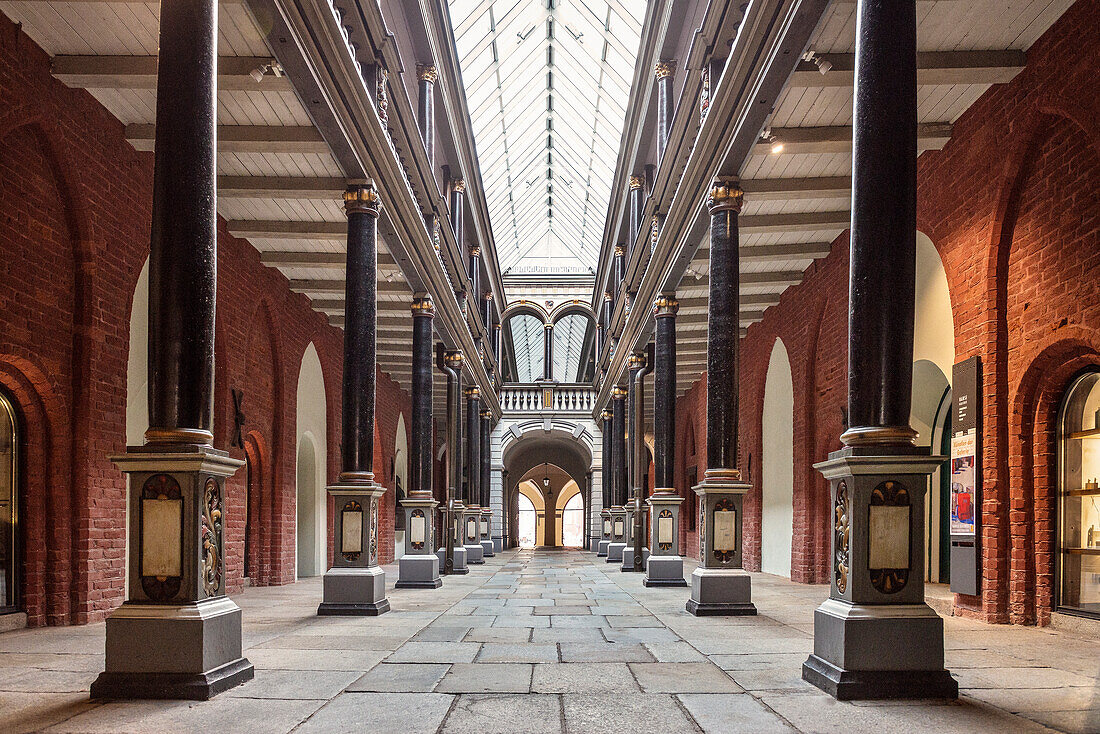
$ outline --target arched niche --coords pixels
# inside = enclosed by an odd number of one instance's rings
[[[149,426],[148,399],[149,376],[148,371],[149,289],[149,261],[147,257],[140,272],[133,294],[129,324],[129,337],[127,367],[126,418],[126,445],[131,446],[143,445],[144,433]],[[129,563],[130,553],[129,532],[130,494],[127,489],[125,502],[126,510],[125,515],[126,541],[124,583],[124,597],[129,598]]]
[[[950,293],[945,268],[934,244],[924,233],[917,231],[916,236],[912,404],[910,424],[918,433],[917,444],[930,447],[932,453],[947,456],[950,452],[950,414],[951,398],[950,383],[955,357],[955,335]],[[925,549],[926,581],[947,582],[949,574],[949,490],[947,467],[940,467],[931,475],[925,507]]]
[[[762,415],[762,443],[763,447],[761,488],[762,492],[761,537],[761,571],[790,578],[793,531],[793,483],[794,479],[793,438],[794,392],[789,355],[782,340],[776,339],[771,353],[766,379]]]
[[[405,515],[400,503],[406,496],[408,489],[408,440],[405,422],[403,414],[399,414],[394,445],[393,472],[393,487],[392,500],[394,504],[394,525],[395,559],[403,554],[405,525]]]
[[[312,341],[304,351],[299,372],[296,395],[297,419],[296,439],[297,455],[296,481],[297,523],[297,577],[301,578],[323,574],[326,563],[327,519],[326,471],[327,461],[327,405],[324,378],[318,354]]]

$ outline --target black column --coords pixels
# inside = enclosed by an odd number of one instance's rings
[[[491,504],[491,427],[492,413],[488,410],[481,410],[480,439],[481,448],[480,455],[480,469],[481,473],[480,486],[480,503],[483,509],[489,508]]]
[[[633,491],[639,485],[635,476],[636,468],[635,464],[636,444],[640,437],[635,436],[635,432],[637,405],[636,377],[645,365],[644,353],[636,352],[629,359],[627,390],[625,427],[626,443],[625,465],[626,487],[632,497]]]
[[[432,350],[434,308],[430,297],[424,296],[413,301],[412,308],[413,319],[412,360],[411,429],[409,498],[432,496],[433,476],[433,395]]]
[[[481,293],[480,274],[481,269],[480,266],[481,252],[480,247],[476,245],[472,245],[469,249],[468,266],[468,277],[470,281],[469,297],[471,305],[471,311],[475,311],[480,314],[483,313],[483,297]]]
[[[613,439],[613,414],[611,410],[606,409],[601,412],[602,442],[602,452],[601,459],[603,468],[601,485],[601,498],[602,510],[607,510],[614,504],[612,500],[614,468],[612,443]]]
[[[914,2],[862,2],[858,5],[854,118],[849,320],[849,428],[841,438],[847,444],[875,443],[912,444],[916,433],[910,428],[913,322],[915,279],[917,90],[915,65],[916,51]]]
[[[544,326],[544,370],[543,379],[548,380],[553,380],[553,324],[547,322]]]
[[[657,164],[660,165],[666,150],[674,113],[673,80],[674,62],[670,60],[661,60],[656,63],[654,69],[657,82]]]
[[[454,535],[456,506],[461,504],[462,462],[461,453],[462,434],[461,417],[461,374],[463,355],[461,351],[445,351],[440,344],[437,351],[437,362],[439,369],[447,375],[447,419],[446,432],[447,480],[446,501],[444,515],[444,573],[449,574],[454,573]]]
[[[379,208],[377,194],[371,185],[351,185],[344,194],[348,223],[345,305],[342,431],[342,474],[371,474],[373,470],[376,365],[376,282],[377,258],[376,243]]]
[[[715,180],[707,200],[711,218],[711,239],[709,261],[710,280],[708,321],[707,380],[707,469],[735,470],[737,460],[739,331],[739,255],[738,218],[744,194],[737,180]]]
[[[465,234],[463,225],[464,217],[464,199],[465,185],[463,180],[459,179],[452,182],[452,188],[450,198],[450,221],[454,236],[458,247],[459,255],[463,252],[465,240],[464,239]]]
[[[487,346],[492,347],[493,343],[492,339],[493,321],[492,309],[493,303],[493,295],[492,290],[485,292],[483,299],[482,314],[482,320],[485,331]]]
[[[616,386],[612,391],[613,416],[612,449],[613,505],[621,507],[626,504],[626,441],[625,437],[626,425],[626,390]]]
[[[470,506],[478,505],[480,501],[481,459],[481,424],[480,392],[478,387],[472,386],[466,390],[466,401],[467,439],[465,443],[466,449],[466,494],[465,505]]]
[[[626,257],[626,251],[625,246],[620,244],[615,246],[614,255],[614,268],[612,276],[614,280],[614,285],[611,291],[613,298],[617,300],[620,296],[620,290],[625,279]],[[612,305],[612,312],[614,309],[614,305]]]
[[[628,207],[628,233],[627,254],[628,260],[632,255],[633,251],[637,244],[637,240],[640,232],[643,206],[644,202],[644,183],[642,177],[632,175],[629,180]]]
[[[654,380],[654,432],[655,492],[674,492],[675,443],[676,359],[676,339],[675,322],[678,304],[674,297],[662,294],[654,303],[654,312],[656,322]]]
[[[163,3],[161,8],[156,131],[149,276],[149,427],[145,434],[146,442],[212,445],[213,438],[214,332],[216,305],[216,127],[217,3],[210,0]]]
[[[493,348],[494,356],[497,361],[500,380],[503,382],[504,364],[504,357],[502,349],[502,323],[496,322],[493,326]]]
[[[437,78],[437,69],[431,65],[421,65],[417,67],[418,85],[418,124],[429,164],[430,169],[434,171],[434,153],[435,131],[434,108],[434,88]]]

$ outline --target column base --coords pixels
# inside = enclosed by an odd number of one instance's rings
[[[504,548],[504,541],[503,537],[495,536],[492,539],[494,549],[494,553],[499,553],[503,552]]]
[[[493,541],[489,539],[482,539],[481,544],[483,551],[483,558],[493,557],[495,555]]]
[[[455,546],[453,550],[454,567],[450,575],[464,575],[469,573],[469,569],[467,565],[467,552],[465,547],[461,546]],[[436,553],[440,569],[444,569],[446,552],[445,548],[441,548]]]
[[[948,671],[850,671],[841,669],[811,653],[802,669],[802,679],[829,694],[838,700],[929,699],[958,699],[958,684]]]
[[[390,610],[390,604],[385,595],[385,573],[379,566],[371,566],[364,568],[332,568],[323,576],[323,599],[316,613],[321,616],[378,616]]]
[[[608,546],[606,560],[607,563],[621,563],[623,558],[623,553],[626,548],[625,542],[611,542]]]
[[[716,569],[699,567],[694,570],[691,577],[691,594],[686,606],[687,611],[696,616],[752,616],[758,613],[751,601],[751,578],[743,569]]]
[[[610,540],[599,540],[596,549],[597,553],[597,557],[606,557],[608,554],[608,548],[611,542]]]
[[[684,587],[689,586],[683,576],[683,559],[678,556],[651,556],[647,559],[646,568],[646,573],[642,583],[647,587]]]
[[[483,546],[478,542],[477,544],[468,544],[464,545],[466,552],[466,564],[484,564]]]
[[[958,684],[943,666],[943,621],[927,604],[861,605],[829,598],[814,613],[814,652],[803,665],[803,679],[841,700],[875,699],[958,698]]]
[[[412,555],[406,554],[399,559],[399,576],[394,588],[438,588],[443,585],[439,573],[439,559],[433,554],[424,554]]]
[[[620,572],[634,572],[634,548],[632,544],[623,549],[623,557]],[[643,548],[642,554],[643,558],[643,570],[650,556],[650,552],[648,548]]]
[[[218,597],[199,602],[177,606],[125,603],[108,618],[106,624],[106,668],[92,684],[90,694],[96,699],[162,699],[207,700],[254,677],[254,667],[242,654],[241,611],[228,597]]]

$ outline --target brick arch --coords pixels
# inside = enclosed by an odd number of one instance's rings
[[[244,553],[247,548],[252,585],[269,585],[271,577],[271,563],[270,552],[272,535],[270,526],[262,520],[273,499],[265,489],[271,485],[268,478],[274,469],[268,440],[259,431],[251,430],[243,438],[247,467],[233,477],[240,488],[235,503],[239,509],[226,513],[230,521],[235,516],[242,518],[239,523],[227,521],[226,555],[227,565],[227,574],[238,588],[243,571]],[[242,544],[240,555],[240,573],[235,570],[233,560],[236,555],[234,539]],[[250,477],[251,487],[247,497],[248,508],[240,499]],[[246,511],[252,518],[251,527],[245,527]],[[243,537],[246,531],[249,537]],[[227,505],[229,500],[227,491]]]
[[[1013,258],[1026,258],[1037,247],[1058,255],[1057,242],[1047,242],[1020,228],[1020,217],[1043,221],[1034,187],[1059,185],[1066,174],[1047,159],[1054,145],[1080,145],[1073,174],[1095,178],[1100,170],[1100,149],[1095,135],[1059,107],[1054,98],[1048,95],[1020,124],[1019,134],[1011,137],[1017,143],[1009,149],[996,193],[992,236],[986,252],[987,288],[984,306],[988,331],[983,354],[995,384],[1007,386],[1031,367],[1019,355],[1037,339],[1047,342],[1052,336],[1025,322],[1015,324],[1010,332],[1010,319],[1027,317],[1029,291],[1020,284],[1036,277],[1025,269],[1020,278],[1013,276]],[[993,621],[1027,622],[1045,621],[1049,612],[1049,588],[1036,589],[1034,561],[1029,549],[1019,551],[1032,529],[1019,527],[1023,518],[1033,518],[1034,512],[1020,516],[1011,504],[1020,486],[1013,481],[1022,459],[1021,430],[1034,431],[1034,415],[1026,424],[1018,422],[1019,397],[1004,389],[997,391],[992,409],[987,409],[987,465],[983,473],[983,533],[985,565],[994,569],[983,591],[983,605]],[[1058,324],[1047,324],[1057,341],[1075,325],[1064,318]],[[1024,588],[1045,593],[1048,601],[1039,604],[1021,597]],[[1064,284],[1065,272],[1056,265],[1047,264],[1041,269]],[[1088,321],[1087,304],[1074,315],[1075,322]],[[1037,452],[1046,445],[1032,443],[1035,437],[1031,434],[1022,442]],[[1041,288],[1032,287],[1036,303],[1041,306],[1044,295]],[[1070,249],[1082,254],[1089,249],[1083,241]],[[1072,230],[1065,224],[1057,232],[1062,237]],[[1078,185],[1073,188],[1085,197],[1091,193]],[[1010,286],[1019,297],[1009,301]],[[1077,281],[1090,277],[1078,270]],[[1034,465],[1036,457],[1029,454],[1025,460]],[[1083,205],[1071,200],[1068,207]],[[1019,311],[1019,301],[1028,303]],[[1058,215],[1065,214],[1059,203]],[[1027,385],[1022,376],[1018,385]]]
[[[1009,532],[1009,621],[1019,624],[1048,624],[1054,603],[1054,580],[1057,548],[1058,478],[1057,420],[1064,394],[1073,377],[1087,367],[1100,367],[1100,332],[1084,327],[1069,327],[1051,336],[1034,350],[1011,399],[1011,439],[1007,448],[1011,468],[1009,478],[1012,519]]]
[[[0,385],[14,402],[21,428],[21,457],[19,497],[22,515],[21,532],[24,539],[36,539],[42,542],[24,544],[22,595],[30,626],[70,624],[74,619],[70,585],[74,574],[72,509],[70,503],[71,478],[64,463],[53,458],[70,455],[72,444],[67,407],[54,389],[44,370],[29,359],[0,353]]]

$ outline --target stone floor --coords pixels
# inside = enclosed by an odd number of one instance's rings
[[[397,569],[389,569],[393,612],[377,618],[317,618],[320,583],[315,579],[288,586],[248,590],[235,598],[244,610],[246,655],[256,665],[256,679],[207,702],[98,702],[87,699],[88,686],[102,666],[103,625],[18,631],[0,635],[0,732],[356,732],[537,732],[878,732],[1100,732],[1100,641],[1042,629],[992,626],[955,618],[946,619],[947,663],[963,689],[959,702],[838,703],[800,680],[800,667],[812,645],[812,612],[827,591],[755,574],[754,599],[762,614],[754,618],[694,618],[684,612],[685,589],[645,589],[638,578],[581,551],[505,552],[435,590],[391,590]]]

